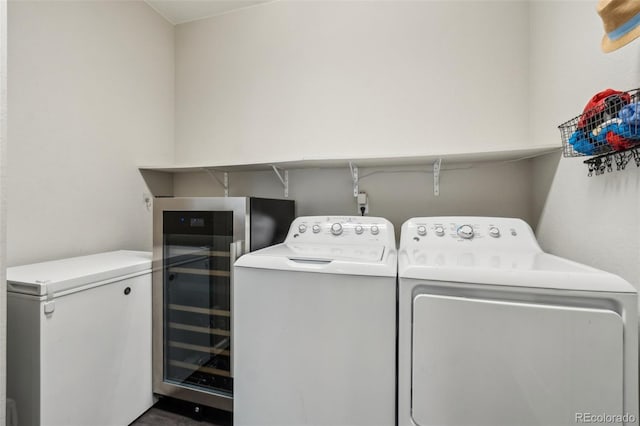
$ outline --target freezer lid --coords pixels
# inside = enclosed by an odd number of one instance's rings
[[[151,270],[151,264],[152,256],[150,252],[121,250],[91,255],[44,262],[7,268],[7,288],[9,292],[41,296],[46,295],[53,296],[58,293],[78,290],[87,285],[133,274]]]

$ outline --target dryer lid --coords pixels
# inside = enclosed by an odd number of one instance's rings
[[[48,295],[52,297],[61,293],[78,290],[88,285],[134,274],[147,272],[151,271],[151,263],[152,255],[148,252],[121,250],[91,255],[44,262],[7,268],[7,291],[15,293],[20,293],[41,296]]]
[[[542,252],[528,251],[483,251],[462,249],[458,250],[436,250],[413,247],[401,251],[399,255],[399,277],[423,280],[523,287],[544,288],[568,290],[637,293],[636,289],[630,284],[616,275],[565,259]]]

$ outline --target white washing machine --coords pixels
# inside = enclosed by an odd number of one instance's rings
[[[530,227],[520,219],[472,217],[433,217],[411,219],[403,224],[399,254],[399,321],[398,426],[529,425],[553,426],[586,423],[638,424],[638,330],[636,290],[627,282],[614,275],[544,253],[540,248]]]
[[[396,292],[397,260],[393,226],[387,219],[368,217],[300,217],[293,222],[284,243],[244,255],[234,264],[233,333],[234,425],[324,425],[367,426],[395,424],[396,336]]]

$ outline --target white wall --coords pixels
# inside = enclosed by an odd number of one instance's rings
[[[359,168],[360,182],[359,189],[369,194],[369,216],[383,216],[393,223],[398,237],[402,223],[411,217],[420,216],[453,215],[504,216],[521,218],[532,224],[531,168],[529,160],[517,163],[487,164],[476,164],[473,169],[466,165],[455,165],[455,170],[444,170],[441,175],[440,196],[433,196],[433,175],[425,171],[431,167],[401,167],[378,169]],[[348,168],[336,169],[293,170],[289,172],[290,188],[290,198],[296,201],[298,215],[357,215],[357,206],[353,194],[351,175]],[[243,196],[249,195],[283,198],[282,186],[273,172],[230,173],[230,196]],[[177,174],[174,180],[175,196],[223,196],[223,191],[219,184],[205,173]]]
[[[283,0],[176,26],[176,159],[179,163],[214,164],[293,160],[308,157],[350,157],[455,153],[527,146],[528,68],[527,2],[494,1],[291,1]]]
[[[562,152],[556,151],[531,160],[531,173],[532,197],[530,201],[532,212],[532,221],[537,225],[542,215],[551,186],[553,185],[555,174],[562,156]]]
[[[8,243],[8,264],[13,265],[121,248],[151,249],[151,214],[146,210],[142,195],[147,189],[136,167],[142,163],[169,163],[173,161],[174,107],[174,28],[144,2],[22,1],[9,3],[9,44]]]
[[[595,11],[595,2],[567,1],[536,1],[531,3],[531,120],[530,124],[532,143],[551,143],[560,137],[557,125],[579,114],[592,95],[606,88],[625,90],[640,87],[640,41],[636,41],[616,52],[608,54],[601,53],[599,45],[603,32],[601,21]],[[550,252],[619,274],[640,289],[640,171],[632,164],[625,171],[610,173],[601,176],[587,177],[587,170],[582,158],[564,159],[560,161],[544,204],[537,232],[541,245]],[[551,155],[535,162],[534,171],[553,170],[548,164],[558,160]]]

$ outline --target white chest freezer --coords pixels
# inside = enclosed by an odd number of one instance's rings
[[[151,253],[132,251],[115,251],[106,253],[8,268],[7,273],[8,301],[7,336],[7,397],[16,401],[19,426],[43,425],[56,426],[127,425],[153,405],[151,367]]]

